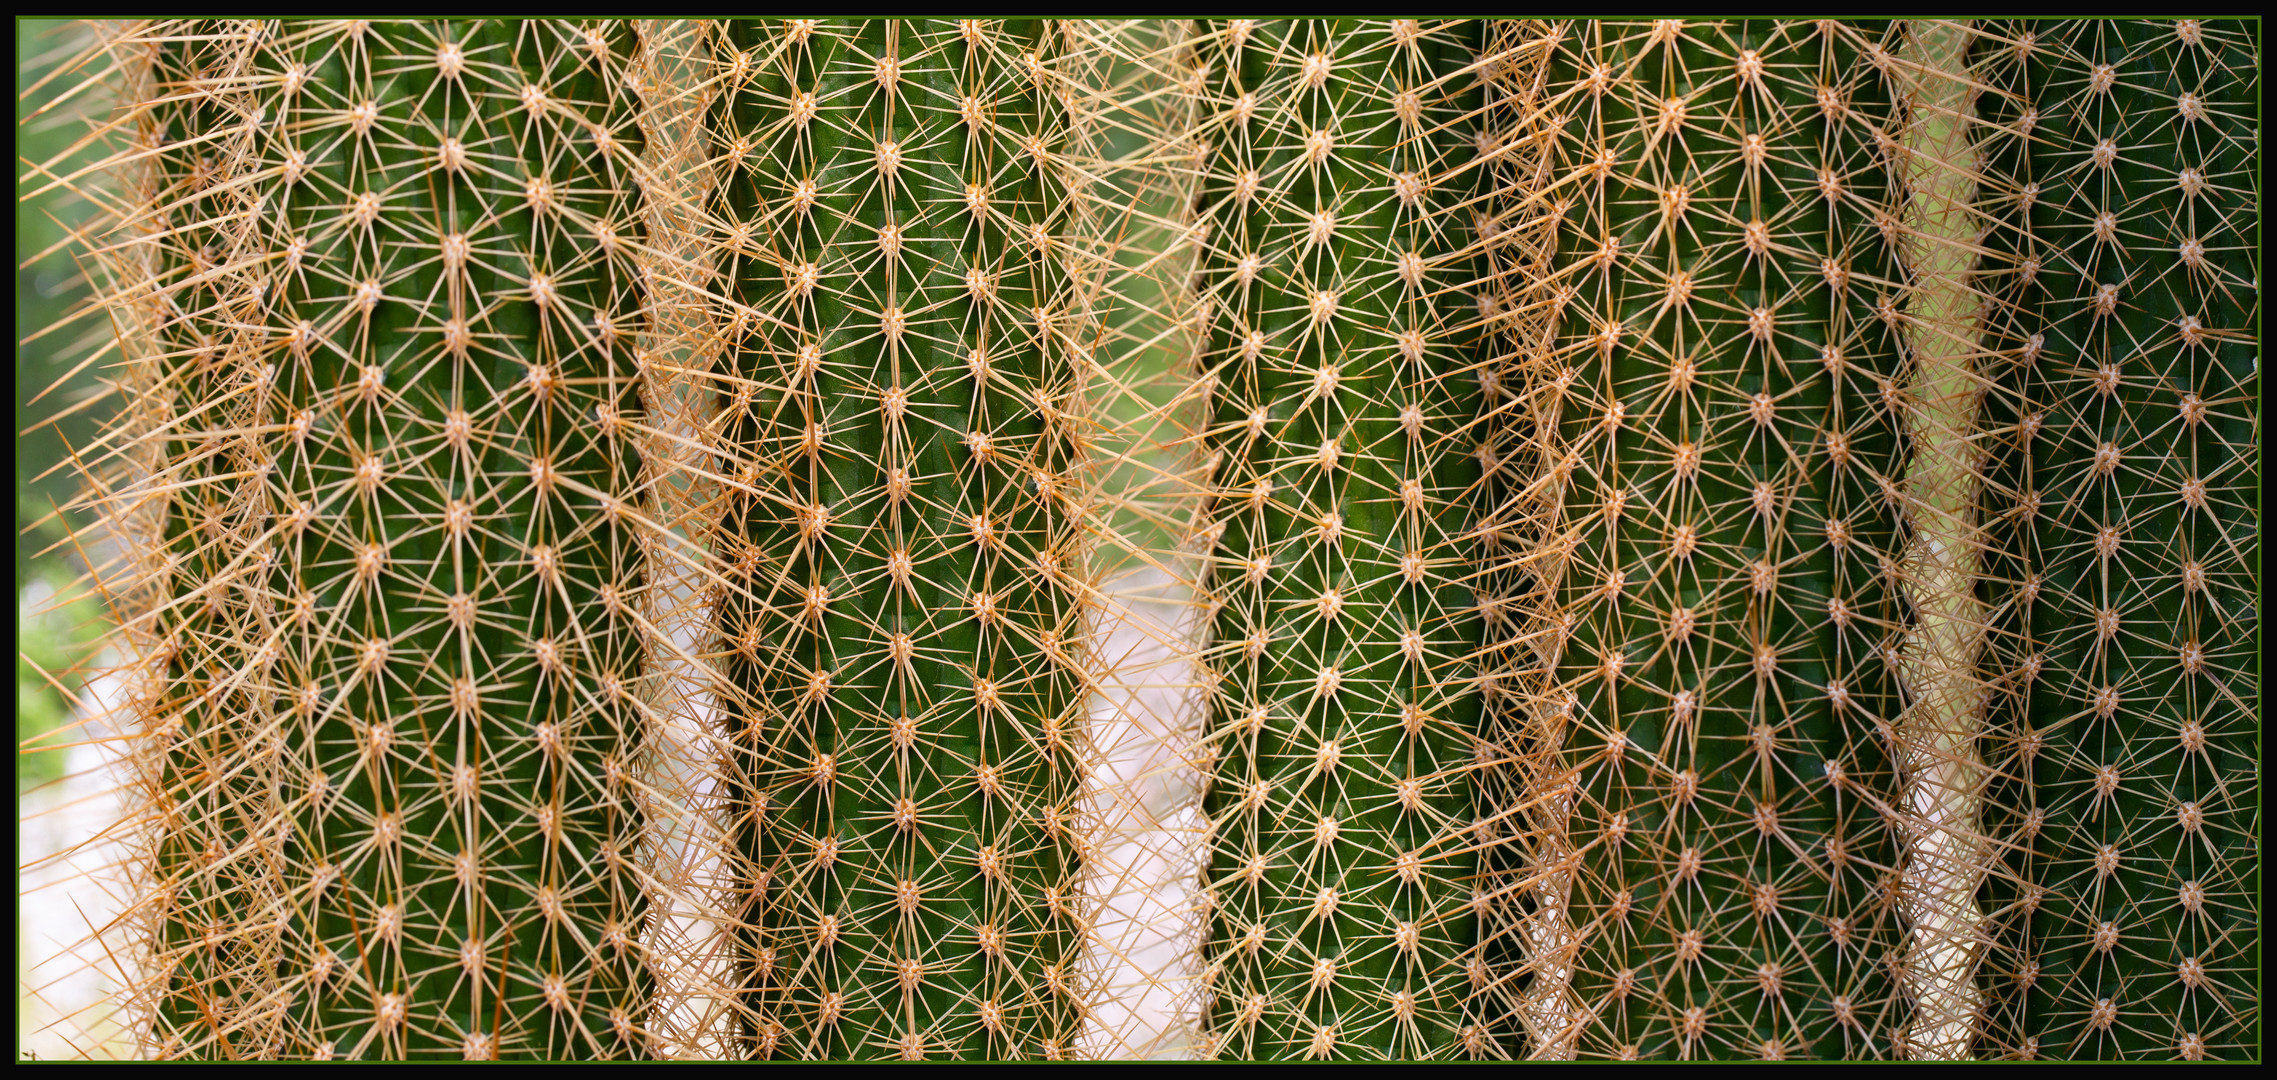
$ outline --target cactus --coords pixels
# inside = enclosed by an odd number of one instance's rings
[[[1220,1053],[1238,1057],[1428,1057],[1486,1052],[1463,1018],[1476,983],[1471,780],[1479,707],[1469,666],[1479,646],[1462,510],[1477,488],[1477,466],[1462,433],[1477,411],[1455,380],[1473,367],[1477,320],[1450,292],[1477,279],[1460,185],[1439,186],[1470,158],[1480,94],[1469,66],[1479,46],[1476,24],[1214,23],[1198,41],[1212,142],[1201,195],[1209,236],[1200,279],[1212,306],[1205,358],[1214,401],[1216,554],[1211,822],[1210,1024]]]
[[[1972,60],[1984,93],[1987,287],[1998,301],[1991,329],[2002,356],[1986,401],[1988,562],[1981,595],[1992,615],[1994,693],[1985,754],[1996,771],[1983,826],[2003,855],[1983,898],[1996,926],[1984,981],[1990,1008],[1979,1053],[2015,1057],[2252,1057],[2260,1046],[2255,957],[2259,943],[2257,551],[2258,25],[2185,21],[1999,26],[1978,39]]]
[[[1580,24],[1550,62],[1571,200],[1560,243],[1559,426],[1565,523],[1561,681],[1573,711],[1564,751],[1578,787],[1573,811],[1576,1052],[1585,1056],[1874,1056],[1890,1053],[1906,1022],[1886,972],[1899,940],[1892,894],[1897,842],[1884,815],[1897,801],[1888,722],[1899,713],[1890,657],[1901,616],[1894,578],[1902,534],[1894,484],[1905,474],[1898,402],[1905,387],[1896,298],[1902,287],[1889,150],[1897,135],[1881,28],[1835,23],[1659,23]]]
[[[155,314],[152,394],[167,412],[130,450],[152,458],[139,500],[167,500],[152,659],[162,683],[147,701],[158,818],[153,1050],[168,1057],[624,1056],[640,1052],[642,896],[626,857],[640,820],[628,783],[638,725],[626,691],[642,662],[623,604],[640,585],[628,433],[639,412],[628,347],[641,296],[630,270],[629,168],[640,143],[620,70],[628,29],[557,24],[357,24],[164,24],[143,33],[161,95],[142,111],[153,178],[123,236],[156,269],[122,304]]]
[[[79,534],[122,627],[133,816],[114,831],[126,914],[73,949],[122,969],[143,1050],[162,1057],[1059,1057],[1194,1044],[1216,1057],[2249,1057],[2258,1045],[2258,531],[2258,26],[2249,22],[791,22],[672,25],[187,21],[109,27],[71,68],[115,86],[124,106],[85,146],[125,144],[101,169],[33,164],[27,178],[106,208],[79,239],[120,344],[118,418],[73,461],[90,483]],[[1107,579],[1141,562],[1192,625],[1144,611]],[[1140,665],[1205,673],[1191,690],[1134,694]]]
[[[1079,784],[1080,476],[1074,473],[1083,344],[1063,252],[1068,208],[1057,155],[1065,127],[1051,28],[1042,24],[798,22],[724,28],[717,121],[732,308],[715,438],[734,482],[717,552],[727,570],[718,617],[736,741],[741,872],[748,883],[740,976],[746,1042],[758,1056],[1023,1058],[1064,1056],[1077,1025],[1074,798]]]

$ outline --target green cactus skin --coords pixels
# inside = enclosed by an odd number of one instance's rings
[[[557,24],[327,24],[196,24],[155,36],[182,102],[160,108],[162,291],[178,315],[163,331],[176,401],[165,481],[177,487],[168,531],[175,601],[161,615],[171,652],[155,728],[171,739],[166,768],[157,1050],[170,1057],[612,1057],[639,1053],[641,895],[627,860],[640,823],[626,782],[638,721],[621,691],[641,670],[638,643],[614,601],[638,586],[638,552],[625,514],[634,465],[623,431],[637,413],[627,327],[639,317],[627,254],[628,165],[639,147],[633,105],[616,74],[630,30]]]
[[[1896,393],[1905,387],[1895,312],[1903,286],[1893,225],[1896,196],[1884,141],[1898,133],[1891,92],[1873,60],[1888,43],[1879,27],[1834,23],[1579,23],[1550,62],[1572,199],[1561,242],[1564,517],[1568,530],[1561,679],[1573,710],[1564,753],[1578,786],[1569,842],[1578,864],[1570,917],[1581,940],[1573,974],[1580,1057],[1870,1057],[1894,1054],[1908,1023],[1886,970],[1903,948],[1894,903],[1897,843],[1886,817],[1898,789],[1888,746],[1900,705],[1890,654],[1901,617],[1892,560],[1903,540],[1892,487],[1905,471]]]
[[[2259,670],[2255,615],[2258,580],[2258,24],[2094,21],[2001,26],[1975,45],[1986,139],[1988,289],[2000,302],[1991,331],[2004,356],[1985,404],[1991,454],[1983,515],[1990,529],[1983,599],[1991,611],[1995,687],[1985,755],[1996,771],[1984,825],[2004,853],[1982,895],[1997,927],[1984,975],[1990,1007],[1980,1055],[2070,1058],[2249,1058],[2259,1054]]]
[[[1201,278],[1213,305],[1206,357],[1214,384],[1217,520],[1212,744],[1218,764],[1205,804],[1211,823],[1208,1025],[1221,1056],[1426,1058],[1487,1052],[1465,1022],[1465,1003],[1479,988],[1472,896],[1478,858],[1470,838],[1479,703],[1470,669],[1479,645],[1466,532],[1479,474],[1467,429],[1479,410],[1454,380],[1472,367],[1476,316],[1449,293],[1476,280],[1463,191],[1432,186],[1470,159],[1481,91],[1468,67],[1480,46],[1477,23],[1217,23],[1198,43],[1214,130],[1202,195],[1209,238]]]
[[[747,1048],[758,1056],[1048,1058],[1069,1053],[1077,1029],[1074,801],[1079,791],[1078,569],[1073,392],[1082,363],[1058,233],[1066,224],[1065,186],[1054,170],[1063,128],[1048,23],[803,22],[725,27],[719,126],[734,331],[717,434],[736,489],[722,526],[720,556],[729,573],[719,616],[734,712],[740,853],[748,885],[739,973]]]

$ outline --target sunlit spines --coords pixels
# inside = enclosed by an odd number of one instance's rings
[[[634,509],[646,522],[636,535],[646,545],[647,581],[631,604],[653,666],[638,688],[648,740],[633,768],[636,789],[645,797],[642,844],[632,856],[651,892],[651,912],[640,942],[652,971],[653,993],[643,1025],[658,1057],[717,1059],[733,1055],[733,998],[725,986],[733,935],[717,913],[732,907],[733,883],[718,873],[730,808],[719,784],[721,717],[706,651],[711,627],[704,597],[720,571],[705,557],[721,511],[721,476],[702,436],[717,401],[710,378],[722,348],[715,237],[706,217],[720,176],[711,159],[710,118],[720,89],[711,76],[714,23],[659,20],[636,22],[638,50],[627,58],[624,80],[640,97],[641,150],[634,167],[641,235],[633,250],[634,270],[647,292],[647,315],[632,342],[643,416],[623,418],[640,456],[642,498]]]
[[[137,305],[156,316],[153,396],[174,406],[136,436],[150,445],[143,483],[165,490],[159,571],[146,712],[155,807],[163,819],[153,860],[161,898],[154,906],[150,1051],[161,1056],[258,1056],[276,1052],[283,1020],[266,1000],[281,950],[278,905],[286,876],[276,873],[274,839],[246,826],[274,817],[275,732],[257,718],[267,703],[266,670],[244,670],[258,644],[243,639],[268,619],[262,570],[248,563],[266,507],[261,488],[222,479],[256,466],[261,456],[251,440],[225,434],[259,422],[265,334],[258,306],[267,289],[260,233],[244,181],[259,133],[247,120],[257,105],[246,85],[254,68],[261,23],[210,23],[152,27],[155,80],[177,91],[148,114],[154,183],[121,232],[152,234],[150,299]],[[172,439],[187,420],[202,438]]]
[[[52,94],[31,116],[77,101],[91,130],[80,146],[99,167],[76,179],[56,160],[26,170],[49,179],[24,196],[26,206],[45,206],[45,199],[83,199],[94,208],[74,246],[89,248],[81,264],[93,297],[70,321],[107,321],[109,335],[89,335],[94,348],[118,347],[105,376],[118,404],[97,440],[47,467],[76,472],[82,493],[61,511],[89,565],[86,589],[108,606],[119,693],[87,710],[69,737],[163,729],[167,610],[174,575],[164,540],[170,487],[164,433],[175,402],[164,331],[174,316],[157,281],[172,260],[163,255],[164,225],[145,214],[169,183],[155,150],[163,144],[162,64],[150,23],[126,22],[88,25],[87,46],[25,95]],[[95,1053],[151,1053],[157,1050],[155,1004],[164,989],[153,961],[173,897],[157,883],[155,849],[164,842],[165,762],[163,739],[109,739],[106,765],[83,779],[108,792],[124,820],[96,824],[108,843],[83,846],[69,858],[106,861],[63,887],[98,890],[119,917],[68,948],[68,956],[38,957],[34,979],[23,987],[27,1015],[61,1012],[79,1004],[51,998],[49,986],[86,985],[73,963],[98,968],[117,991],[107,1007],[81,1008],[41,1033]],[[73,1036],[109,1027],[117,1036],[94,1044]],[[20,805],[29,834],[40,816],[28,800]],[[25,843],[26,880],[38,872],[31,843]],[[43,943],[28,931],[26,948],[36,956]],[[102,72],[74,84],[64,72]],[[94,907],[72,896],[75,913]]]

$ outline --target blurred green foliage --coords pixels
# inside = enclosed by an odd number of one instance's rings
[[[81,670],[101,646],[106,627],[98,601],[84,594],[64,603],[46,579],[37,579],[19,590],[17,734],[20,741],[51,733],[56,737],[20,746],[17,770],[19,794],[62,775],[64,754],[41,749],[87,737],[79,731],[56,731],[72,718],[72,703],[65,691],[75,696],[82,687]]]
[[[71,704],[55,683],[76,693],[79,670],[101,644],[103,624],[97,604],[83,598],[58,607],[56,599],[85,593],[72,585],[87,569],[56,510],[76,493],[77,477],[67,464],[73,451],[92,441],[107,415],[100,361],[73,371],[110,340],[109,321],[83,316],[91,290],[65,238],[90,218],[95,205],[68,184],[33,196],[51,176],[90,164],[102,151],[95,146],[72,151],[95,111],[109,106],[99,93],[74,94],[59,107],[40,112],[102,68],[95,65],[65,72],[43,86],[39,83],[84,50],[89,38],[86,26],[55,19],[19,19],[16,24],[18,57],[16,261],[16,585],[19,603],[17,737],[20,745],[70,718]],[[61,773],[61,753],[19,753],[19,792]]]

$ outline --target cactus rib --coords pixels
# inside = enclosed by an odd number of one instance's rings
[[[1879,27],[1831,23],[1702,23],[1580,24],[1552,61],[1572,203],[1559,255],[1566,521],[1562,679],[1573,713],[1564,753],[1579,786],[1569,835],[1579,863],[1571,915],[1581,937],[1574,975],[1581,1056],[1852,1057],[1893,1053],[1907,1023],[1886,973],[1899,940],[1894,894],[1896,785],[1889,743],[1899,703],[1890,662],[1900,619],[1893,561],[1902,537],[1894,486],[1905,464],[1897,396],[1905,387],[1894,297],[1902,290],[1887,148],[1897,134]]]
[[[733,702],[746,907],[742,969],[746,1040],[760,1056],[1027,1058],[1064,1056],[1077,1030],[1074,802],[1079,786],[1080,495],[1071,468],[1081,346],[1060,237],[1069,210],[1057,159],[1065,129],[1050,26],[1038,23],[832,22],[726,26],[721,54],[724,270],[734,287],[716,436],[735,488],[722,529],[722,561],[731,568],[719,615]]]
[[[644,971],[635,947],[645,904],[628,861],[639,814],[626,780],[640,725],[629,695],[643,658],[623,605],[640,584],[629,427],[639,415],[627,348],[642,296],[630,276],[629,164],[640,142],[620,77],[623,27],[360,23],[187,25],[159,43],[182,105],[166,112],[161,157],[174,187],[158,210],[175,276],[162,287],[180,316],[165,331],[172,368],[175,603],[165,614],[169,687],[156,728],[167,740],[168,832],[158,857],[172,903],[160,945],[159,1051],[170,1056],[617,1056],[638,1054]]]
[[[1217,775],[1204,803],[1212,824],[1209,1024],[1220,1054],[1242,1057],[1429,1057],[1485,1051],[1464,1007],[1481,983],[1471,899],[1478,857],[1469,839],[1478,702],[1469,669],[1478,646],[1464,512],[1477,487],[1477,465],[1459,439],[1476,412],[1454,381],[1470,369],[1477,320],[1449,292],[1478,278],[1454,211],[1465,205],[1479,93],[1472,73],[1477,24],[1211,23],[1199,39],[1212,146],[1202,194],[1209,233],[1201,280],[1211,303],[1206,382],[1213,392],[1217,548],[1212,743]]]
[[[1982,513],[1991,533],[1982,601],[1992,610],[1993,686],[1986,755],[1996,771],[1984,826],[2003,856],[1983,895],[1994,920],[1982,1054],[2028,1058],[2251,1057],[2260,1045],[2254,957],[2259,941],[2258,806],[2259,666],[2253,598],[2258,587],[2257,152],[2258,28],[2254,23],[2178,21],[2006,25],[1978,39],[1971,61],[1988,89],[1978,107],[1994,134],[1986,140],[1987,276],[2001,305],[1992,331],[2003,356],[1985,405],[1991,452]]]

